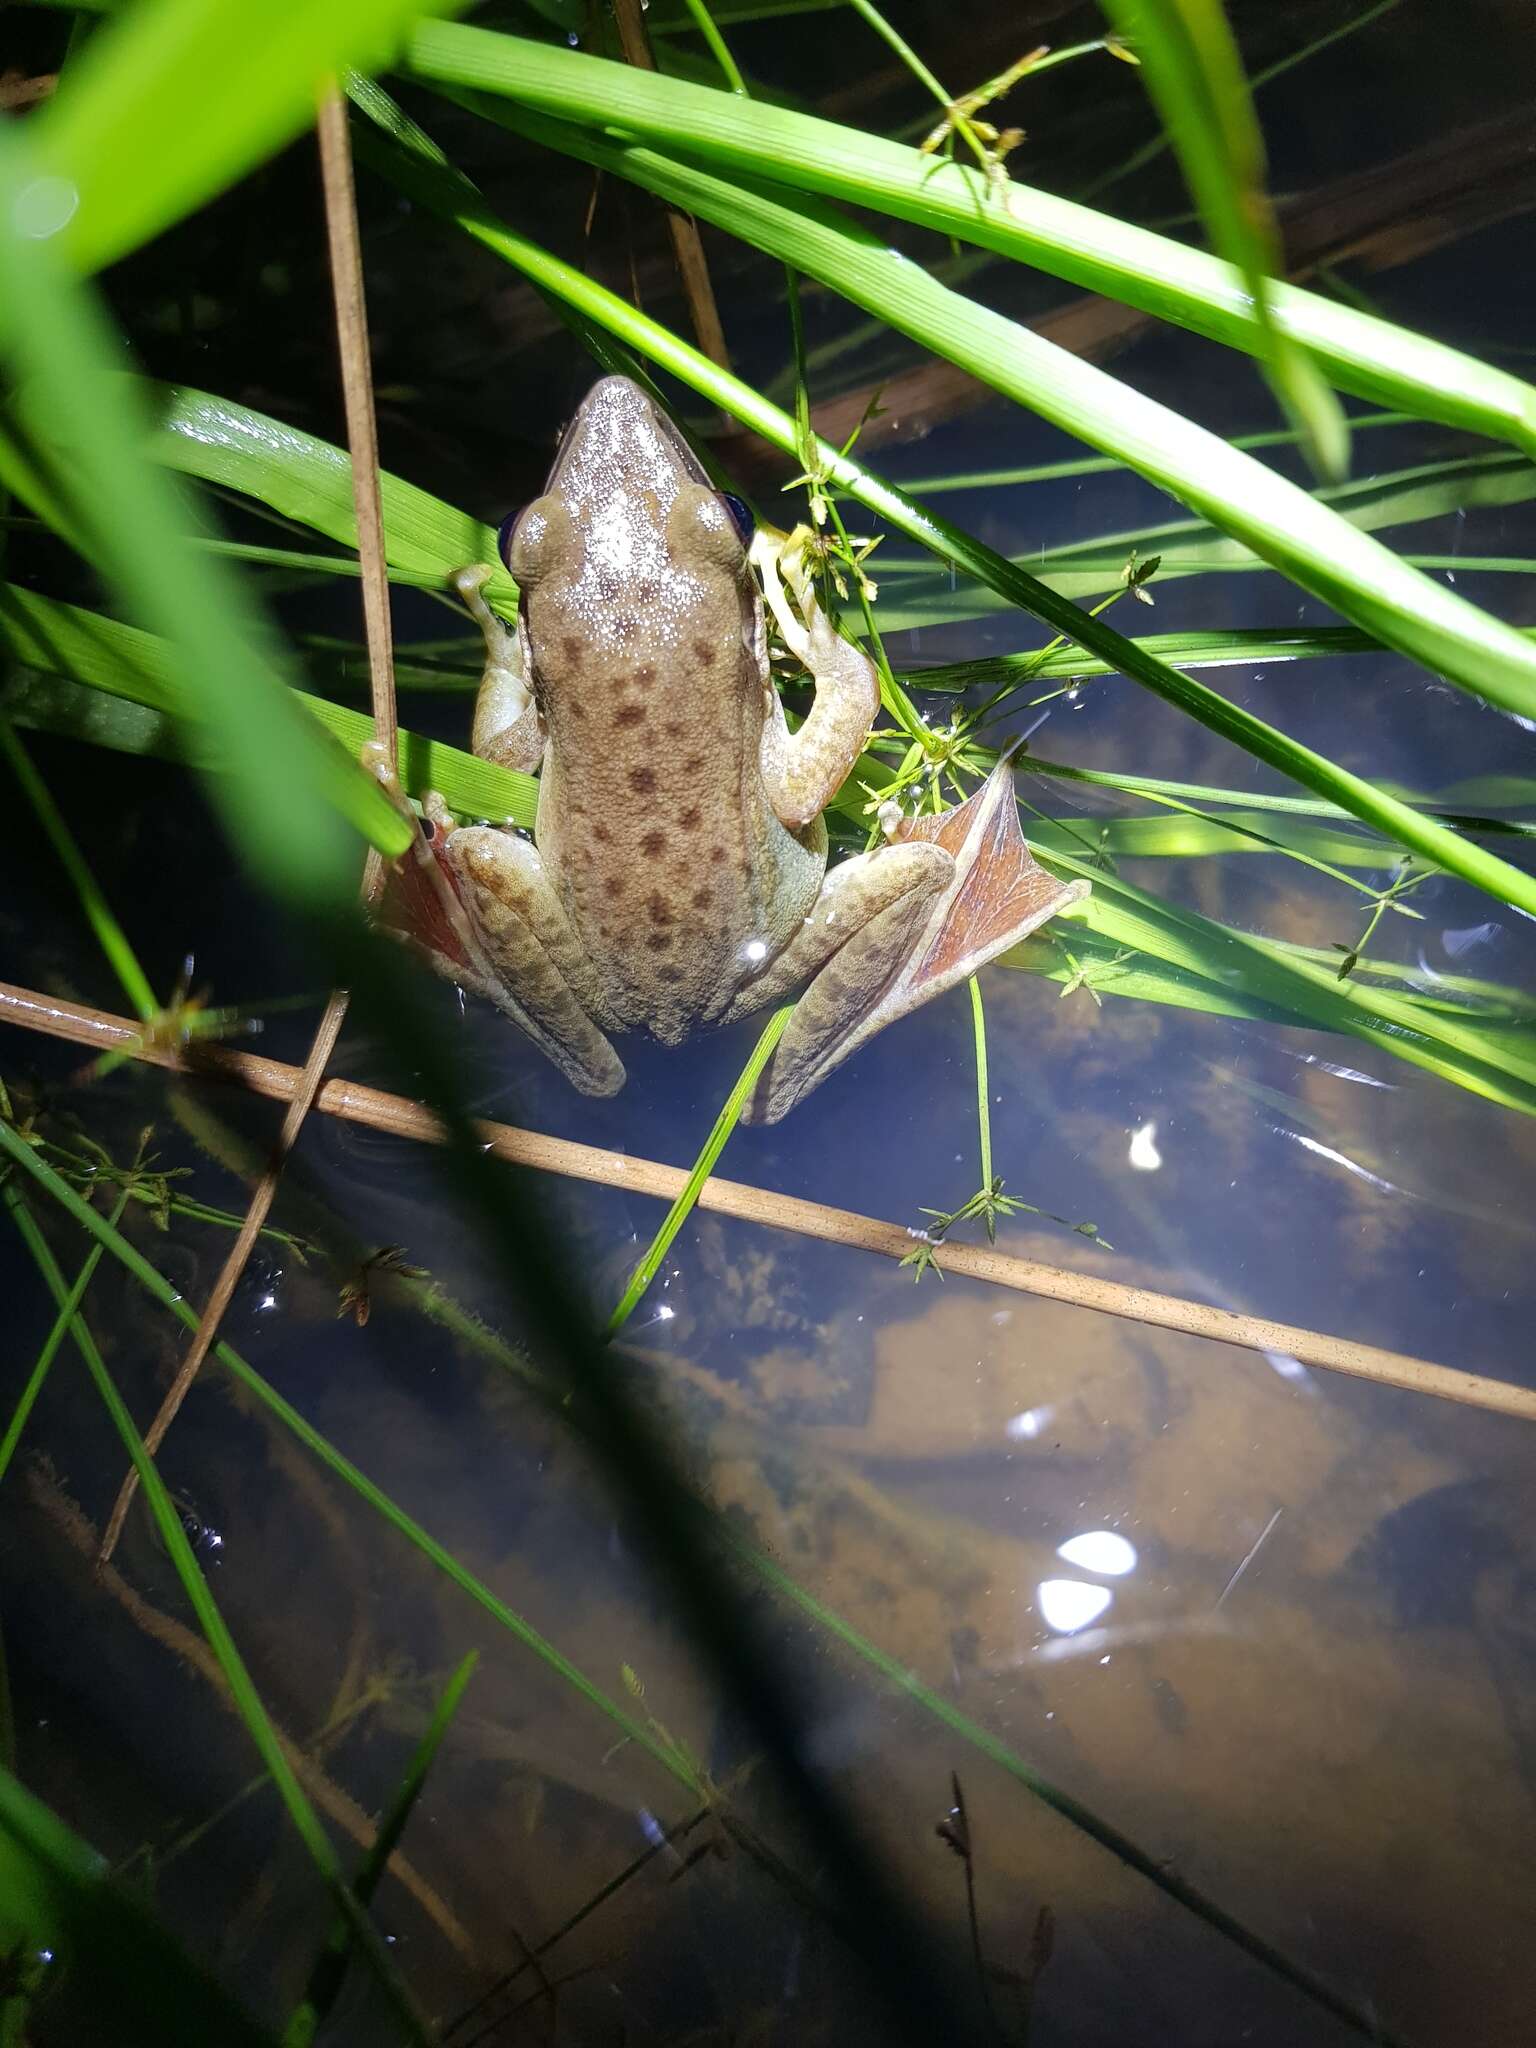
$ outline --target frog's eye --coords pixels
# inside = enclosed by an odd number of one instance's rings
[[[511,552],[515,529],[525,507],[519,507],[502,520],[497,530],[497,548],[498,556],[503,565],[510,570]]]
[[[719,495],[729,514],[744,546],[750,546],[755,530],[755,520],[750,508],[738,495],[722,491]]]

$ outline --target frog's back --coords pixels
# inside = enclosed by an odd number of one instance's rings
[[[797,836],[782,826],[765,799],[760,766],[767,669],[760,601],[732,515],[670,423],[625,379],[608,379],[591,393],[556,463],[548,493],[523,515],[513,539],[513,566],[524,586],[523,626],[546,736],[537,841],[586,959],[585,1002],[605,1028],[644,1029],[671,1043],[720,1014],[761,966],[776,956],[812,907],[824,868],[824,840],[813,830]]]

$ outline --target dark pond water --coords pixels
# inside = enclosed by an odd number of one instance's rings
[[[802,1720],[805,1757],[849,1806],[890,1883],[966,1957],[966,1870],[935,1832],[959,1778],[971,1824],[976,1925],[997,2039],[1050,2043],[1339,2043],[1358,2035],[1034,1795],[1033,1773],[1402,2041],[1512,2044],[1528,2038],[1536,1975],[1527,1929],[1536,1858],[1536,1540],[1530,1423],[953,1276],[922,1280],[873,1254],[700,1212],[683,1229],[617,1356],[749,1553],[733,1569]],[[354,1861],[458,1659],[481,1659],[378,1904],[391,1949],[447,2041],[804,2042],[892,2038],[819,1890],[829,1858],[791,1823],[750,1728],[691,1644],[633,1517],[528,1381],[559,1362],[521,1350],[536,1273],[500,1271],[450,1204],[423,1148],[333,1120],[310,1121],[274,1212],[312,1251],[261,1244],[224,1327],[248,1362],[531,1630],[720,1790],[715,1813],[211,1367],[161,1457],[221,1606],[344,1857]],[[997,966],[985,972],[994,1168],[1023,1202],[1096,1228],[1113,1251],[1029,1213],[999,1225],[1007,1252],[1536,1387],[1532,1122],[1351,1037],[1116,998]],[[138,1509],[108,1576],[89,1563],[123,1460],[76,1357],[64,1353],[0,1491],[0,1586],[19,1775],[145,1888],[185,1940],[274,2020],[297,1997],[325,1911],[320,1887],[215,1684],[170,1562]],[[880,1036],[779,1128],[736,1132],[720,1169],[735,1180],[907,1225],[964,1201],[978,1181],[971,1007],[960,989]],[[33,748],[160,988],[188,951],[222,1000],[315,996],[318,978],[231,870],[217,827],[187,776],[38,738]],[[1358,772],[1449,801],[1474,777],[1536,774],[1531,731],[1387,654],[1216,671],[1225,694]],[[632,1158],[689,1164],[756,1038],[752,1022],[676,1051],[625,1046],[630,1084],[611,1102],[579,1098],[485,1006],[432,987],[433,1009],[477,1112]],[[137,1068],[82,1087],[79,1053],[4,1030],[0,1073],[45,1085],[52,1114],[127,1157],[141,1127],[198,1200],[238,1212],[277,1119],[270,1107]],[[1019,715],[1037,753],[1077,765],[1242,789],[1284,785],[1129,682],[1108,678]],[[1124,858],[1126,879],[1231,925],[1323,947],[1358,939],[1366,899],[1300,864],[1245,849],[1198,859]],[[1381,311],[1494,356],[1528,341],[1527,307],[1490,301],[1490,277],[1530,276],[1531,224],[1516,218],[1371,281]],[[1536,994],[1526,921],[1465,885],[1437,876],[1371,942],[1423,992],[1456,975]],[[13,807],[4,822],[0,976],[121,1008],[72,902]],[[945,508],[1012,553],[1179,516],[1150,486],[1101,476],[945,498]],[[544,1176],[528,1183],[597,1317],[609,1311],[662,1213],[648,1197]],[[1115,360],[1116,374],[1226,433],[1271,423],[1252,367],[1190,338],[1152,332]],[[1078,452],[1016,409],[992,402],[877,460],[897,481]],[[1125,630],[1326,623],[1326,610],[1269,574],[1163,583]],[[181,1342],[107,1262],[92,1287],[92,1327],[141,1422],[171,1373]],[[1536,516],[1525,501],[1398,529],[1393,544],[1432,556],[1536,556]],[[134,1238],[194,1303],[219,1269],[226,1231],[136,1219]],[[893,643],[919,664],[1039,644],[1031,621],[996,613]],[[33,1275],[8,1248],[8,1387],[19,1387],[52,1320]],[[432,1294],[382,1281],[366,1328],[336,1314],[340,1282],[384,1244],[432,1277]],[[1473,449],[1444,430],[1401,427],[1356,442],[1361,477]],[[1029,802],[1090,829],[1127,803],[1025,771]],[[1532,578],[1435,571],[1510,619],[1536,618]],[[354,1020],[332,1070],[393,1087],[381,1044]],[[381,2008],[352,1980],[333,2038],[387,2039]],[[463,740],[468,699],[405,701],[405,721]],[[269,1015],[261,1049],[302,1060],[313,1010]],[[1340,168],[1311,129],[1306,162],[1278,143],[1282,175],[1308,182]],[[955,1996],[954,2039],[985,2027],[973,1971]],[[446,614],[407,596],[396,630],[436,636]],[[486,472],[461,494],[490,514],[512,495]],[[572,367],[537,445],[586,376]],[[70,2039],[63,2002],[36,2039]]]

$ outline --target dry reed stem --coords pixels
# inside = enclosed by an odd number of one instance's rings
[[[1527,1421],[1536,1421],[1536,1390],[1427,1361],[1412,1356],[1030,1260],[992,1247],[945,1243],[936,1261],[944,1270],[1031,1295],[1309,1365]],[[278,1101],[288,1101],[299,1081],[297,1068],[218,1045],[185,1052],[143,1043],[133,1022],[0,983],[0,1019],[93,1048],[114,1050],[194,1076],[225,1079]],[[900,1259],[912,1250],[912,1233],[901,1225],[713,1176],[704,1182],[697,1207],[738,1219]],[[477,1126],[493,1153],[526,1167],[672,1201],[688,1181],[686,1170],[505,1125],[481,1120]],[[415,1102],[349,1081],[332,1079],[322,1087],[315,1105],[321,1112],[401,1137],[437,1144],[444,1136],[433,1114]]]

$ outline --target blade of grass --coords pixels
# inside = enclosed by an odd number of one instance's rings
[[[135,627],[10,585],[0,584],[0,641],[18,661],[40,670],[66,676],[156,711],[175,715],[174,656],[164,640]],[[408,792],[419,797],[436,788],[453,809],[466,816],[509,819],[531,828],[535,820],[537,781],[403,729],[399,736],[401,778]],[[367,713],[298,691],[293,693],[305,711],[354,754],[373,736],[373,721]],[[180,729],[182,752],[219,773],[228,769],[229,745],[223,733],[201,721]]]
[[[37,816],[54,855],[74,889],[86,917],[129,1002],[146,1025],[160,1012],[159,1004],[125,934],[50,793],[8,721],[0,715],[0,754],[4,755]]]
[[[1536,651],[1499,620],[1424,576],[1296,485],[1174,412],[997,312],[951,291],[867,230],[817,201],[734,185],[679,158],[535,115],[505,102],[470,99],[490,119],[644,186],[803,271],[1073,435],[1117,457],[1358,625],[1477,696],[1536,719]]]
[[[485,1586],[271,1388],[226,1341],[218,1341],[213,1354],[241,1385],[254,1395],[317,1457],[496,1621],[532,1650],[551,1670],[697,1796],[701,1788],[666,1747],[657,1742],[643,1722],[634,1718]],[[61,1209],[94,1236],[153,1299],[189,1328],[195,1330],[198,1314],[138,1250],[77,1195],[6,1123],[0,1121],[0,1148],[41,1186]]]
[[[347,1924],[349,1936],[362,1955],[406,2036],[421,2048],[432,2048],[430,2039],[379,1936],[350,1891],[332,1843],[298,1781],[203,1574],[180,1517],[86,1326],[76,1315],[71,1324],[80,1355],[136,1471],[155,1525],[251,1740],[275,1786],[289,1819]],[[61,1309],[70,1293],[45,1238],[24,1203],[11,1210],[26,1246]],[[18,1142],[8,1126],[0,1123],[0,1140],[15,1158]],[[116,1232],[101,1232],[101,1240],[111,1249]],[[85,1208],[99,1225],[104,1220]]]
[[[1250,296],[1257,332],[1259,358],[1276,397],[1300,435],[1314,471],[1338,479],[1348,471],[1349,435],[1343,411],[1314,363],[1273,315],[1273,281],[1283,266],[1283,251],[1265,187],[1265,153],[1239,53],[1219,0],[1102,0],[1103,9],[1133,52],[1216,251],[1241,272]]]
[[[30,234],[23,226],[45,190],[18,135],[0,131],[0,340],[27,381],[25,414],[43,445],[70,450],[56,481],[106,577],[175,651],[173,686],[178,716],[214,720],[236,770],[216,787],[214,801],[251,868],[289,903],[336,903],[351,894],[362,834],[391,856],[403,850],[410,833],[375,784],[307,719],[260,653],[264,635],[233,576],[180,544],[187,521],[170,480],[141,460],[142,426],[100,308],[66,278],[42,223]]]
[[[81,1305],[102,1255],[103,1245],[99,1241],[91,1247],[77,1277],[59,1305],[57,1315],[17,1401],[0,1444],[0,1482],[4,1479],[25,1426],[65,1336],[75,1330]],[[20,1230],[23,1198],[14,1176],[8,1176],[0,1187],[0,1199]],[[108,1219],[115,1230],[132,1196],[131,1188],[125,1185]]]
[[[951,523],[932,513],[826,444],[817,445],[829,479],[957,567],[974,575],[1232,741],[1443,867],[1536,914],[1536,882],[1438,825],[1145,652],[1099,618],[1091,618]],[[789,453],[796,449],[795,422],[645,316],[498,221],[469,183],[444,167],[434,145],[383,96],[354,82],[351,95],[392,134],[358,139],[360,150],[398,184],[451,219],[599,325],[610,329]]]
[[[276,2048],[276,2041],[179,1947],[137,1898],[109,1882],[106,1863],[7,1770],[0,1770],[0,1940],[53,1951],[57,1962],[67,1968],[71,2010],[89,2019],[95,2039],[152,2048]]]
[[[399,1842],[468,1683],[478,1663],[478,1651],[466,1654],[441,1696],[381,1822],[372,1845],[351,1886],[360,1909],[368,1908],[389,1860]],[[350,1932],[345,1920],[338,1920],[326,1947],[313,1967],[304,1998],[284,2030],[284,2048],[308,2048],[331,2010],[340,1991],[352,1948]]]
[[[740,1113],[789,1020],[795,1006],[787,1005],[772,1014],[738,1079],[723,1104],[710,1133],[689,1174],[687,1183],[671,1206],[611,1314],[605,1329],[611,1339],[628,1319],[653,1280],[677,1234],[697,1203],[699,1191],[713,1170],[739,1118]]]
[[[883,211],[1008,256],[1252,354],[1262,346],[1259,325],[1241,274],[1216,257],[1014,180],[997,196],[981,173],[825,120],[657,75],[639,79],[605,60],[466,25],[436,22],[419,25],[408,42],[408,69],[419,78],[513,96],[529,108],[686,149],[696,160]],[[1536,456],[1536,388],[1447,347],[1291,286],[1276,285],[1270,301],[1274,323],[1316,358],[1331,383],[1388,407],[1503,439]]]
[[[225,0],[147,0],[122,10],[94,36],[50,105],[32,120],[40,174],[69,191],[73,205],[61,233],[71,261],[86,270],[117,260],[209,200],[311,125],[317,84],[352,63],[367,71],[389,64],[411,24],[427,11],[448,11],[445,0],[269,0],[257,9],[231,8]]]

